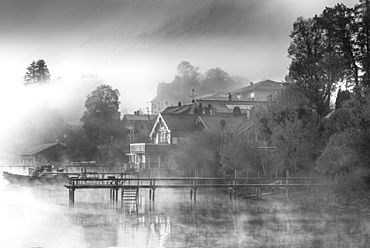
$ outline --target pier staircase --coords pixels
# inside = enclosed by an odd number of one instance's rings
[[[139,191],[138,188],[127,188],[129,189],[124,189],[122,195],[122,201],[127,202],[137,201],[138,199],[139,193],[138,195]]]

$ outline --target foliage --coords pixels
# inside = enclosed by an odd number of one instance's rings
[[[123,126],[120,122],[119,102],[119,92],[117,89],[113,89],[111,86],[103,84],[104,85],[99,86],[87,96],[85,103],[86,110],[83,115],[81,119],[83,123],[83,128],[85,129],[85,133],[89,140],[95,144],[111,144],[121,139],[124,132],[122,131]]]
[[[350,190],[355,190],[370,186],[370,162],[370,94],[368,93],[363,96],[357,96],[344,102],[343,107],[338,110],[335,114],[331,116],[327,125],[327,130],[331,135],[329,141],[326,145],[317,161],[317,169],[321,172],[326,173],[334,177],[337,183],[341,185],[336,188],[344,193]]]
[[[179,168],[188,169],[203,169],[216,170],[220,169],[219,148],[222,142],[222,138],[220,133],[214,132],[203,132],[193,136],[189,140],[182,142],[178,144],[174,152],[174,159],[176,163]]]
[[[222,170],[226,171],[231,170],[258,171],[266,171],[261,165],[261,159],[260,155],[256,149],[256,144],[250,142],[242,135],[239,135],[230,137],[224,140],[220,147],[220,161],[222,165]]]
[[[343,78],[342,61],[339,53],[333,48],[334,44],[330,34],[327,33],[317,18],[304,19],[299,17],[293,26],[293,30],[290,36],[293,40],[288,50],[289,57],[292,59],[289,69],[289,73],[286,79],[296,91],[300,92],[308,99],[311,106],[317,113],[317,123],[319,128],[321,128],[321,120],[328,111],[330,102],[330,97],[336,88],[337,83]]]
[[[282,95],[279,96],[276,101],[269,103],[267,109],[260,109],[256,111],[254,115],[256,126],[260,133],[258,138],[264,140],[271,142],[271,146],[275,147],[271,155],[277,169],[288,169],[292,172],[296,172],[299,170],[310,170],[314,168],[315,164],[315,160],[318,156],[320,151],[320,141],[319,132],[316,126],[316,114],[312,112],[306,99],[301,93],[296,91],[295,88],[288,85]]]
[[[232,79],[227,72],[226,72],[220,68],[216,67],[209,70],[205,73],[206,77],[203,83],[205,85],[207,92],[226,92],[236,88],[239,84]]]
[[[127,157],[123,148],[122,144],[118,144],[116,143],[114,144],[108,144],[99,146],[99,152],[97,158],[97,160],[102,162],[107,166],[115,167],[119,166],[123,166],[123,162],[127,162]]]
[[[36,62],[34,61],[31,63],[29,67],[27,67],[26,72],[24,76],[24,84],[27,85],[34,83],[41,83],[50,81],[50,75],[49,70],[44,60],[41,59]]]
[[[226,92],[230,90],[234,89],[242,85],[241,79],[233,80],[228,74],[228,73],[219,68],[214,68],[207,71],[205,77],[198,72],[199,68],[200,67],[191,65],[188,61],[182,61],[177,67],[177,73],[174,80],[169,84],[162,84],[160,92],[158,92],[158,95],[165,99],[171,100],[176,103],[179,101],[182,102],[187,102],[190,100],[189,97],[193,98],[204,94],[208,94],[211,92]]]

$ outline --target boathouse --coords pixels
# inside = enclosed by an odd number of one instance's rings
[[[52,164],[56,165],[60,164],[65,161],[66,157],[66,151],[67,147],[60,143],[50,143],[46,144],[41,144],[33,146],[27,149],[20,154],[21,165],[27,165],[36,166],[44,164]]]

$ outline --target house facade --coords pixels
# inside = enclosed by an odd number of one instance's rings
[[[149,135],[154,121],[156,117],[156,115],[149,115],[129,114],[125,114],[122,119],[123,124],[127,131],[129,138],[129,142],[132,143],[140,143],[144,142],[144,143],[149,141]]]
[[[284,87],[283,83],[270,80],[266,80],[256,83],[252,83],[249,85],[245,87],[235,90],[231,92],[230,93],[235,100],[254,101],[268,101],[275,100],[278,95],[283,91]]]
[[[136,143],[130,144],[129,162],[131,167],[143,169],[151,169],[156,168],[161,169],[166,168],[173,168],[173,157],[172,152],[177,144],[188,139],[193,135],[201,130],[194,124],[198,116],[199,115],[183,114],[170,114],[162,113],[157,116],[152,129],[150,133],[151,143]]]

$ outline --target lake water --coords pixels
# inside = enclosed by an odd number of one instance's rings
[[[109,190],[76,190],[74,207],[70,207],[68,201],[68,191],[63,187],[27,187],[11,185],[1,178],[0,183],[0,247],[170,247],[361,247],[370,247],[370,221],[354,215],[339,216],[320,213],[304,213],[283,204],[240,199],[236,202],[229,202],[228,195],[204,190],[198,190],[196,205],[189,200],[189,190],[169,189],[156,189],[156,197],[154,205],[148,199],[149,191],[141,190],[139,204],[127,202],[112,202],[109,198]]]

